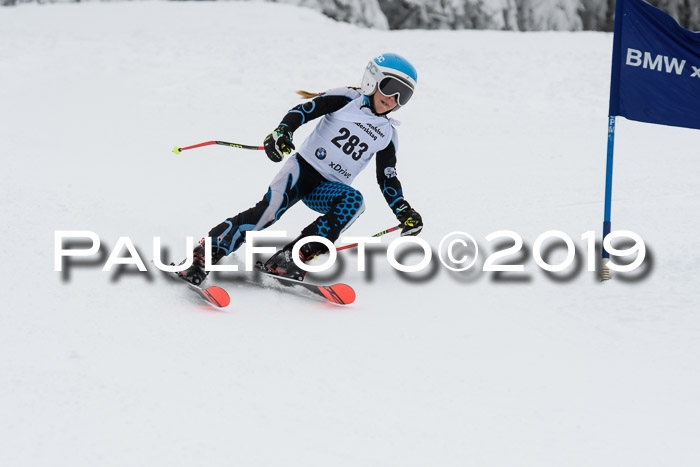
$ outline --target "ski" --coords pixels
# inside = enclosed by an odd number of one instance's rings
[[[227,307],[230,303],[230,298],[227,292],[223,289],[217,286],[211,286],[206,288],[200,287],[183,280],[189,286],[191,290],[195,291],[198,295],[212,305],[221,308]]]
[[[309,292],[315,296],[323,299],[329,302],[341,305],[347,305],[353,303],[356,297],[354,289],[350,286],[346,284],[340,283],[332,285],[320,285],[308,283],[294,279],[276,275],[268,272],[258,263],[255,268],[264,278],[269,278],[283,286],[288,287],[293,290],[304,290]]]
[[[353,303],[356,297],[355,291],[351,286],[341,283],[330,285],[320,285],[308,283],[272,274],[263,269],[261,264],[256,264],[256,270],[262,277],[256,277],[248,278],[247,281],[265,287],[264,281],[259,279],[267,278],[271,281],[282,286],[286,290],[294,292],[306,292],[316,298],[319,298],[328,302],[341,305],[347,305]],[[166,272],[165,274],[173,280],[179,282],[186,284],[188,288],[214,307],[223,308],[230,304],[230,297],[227,291],[220,287],[216,286],[203,287],[195,285],[183,279],[176,273]]]
[[[230,303],[230,296],[223,288],[216,286],[203,287],[195,285],[181,278],[177,273],[171,272],[165,272],[166,275],[175,281],[186,284],[188,288],[214,307],[221,308],[227,307]]]

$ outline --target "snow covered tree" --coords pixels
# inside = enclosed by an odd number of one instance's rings
[[[379,0],[379,4],[387,19],[391,29],[412,29],[416,28],[435,29],[489,29],[510,30],[517,29],[517,17],[516,0],[429,0],[425,1],[413,0]]]
[[[521,30],[534,31],[554,30],[563,31],[573,31],[583,29],[583,23],[579,13],[583,8],[580,0],[518,0],[518,23]]]
[[[378,0],[270,0],[280,3],[284,3],[306,7],[314,9],[335,20],[364,26],[377,29],[388,29],[389,25],[379,5]]]
[[[568,31],[587,30],[613,31],[614,22],[615,0],[263,0],[270,2],[285,3],[314,9],[335,20],[377,29],[485,29],[535,31],[552,30],[564,30]],[[645,0],[668,13],[685,28],[695,31],[700,31],[700,0]],[[35,2],[40,3],[77,2],[86,0],[0,0],[0,5],[12,5]]]
[[[583,30],[604,30],[611,31],[613,27],[614,10],[615,0],[581,0],[581,7],[578,11],[582,21]]]

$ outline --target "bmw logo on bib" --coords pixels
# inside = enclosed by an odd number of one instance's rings
[[[327,154],[326,150],[323,148],[317,148],[315,152],[316,157],[321,160],[325,158]]]

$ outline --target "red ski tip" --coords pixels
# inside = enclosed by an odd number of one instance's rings
[[[319,289],[328,300],[335,303],[344,305],[353,303],[355,301],[356,295],[353,288],[345,284],[336,284],[330,287],[324,286],[319,286]]]
[[[201,290],[206,299],[214,305],[218,307],[227,307],[230,303],[230,298],[227,292],[221,288],[216,286],[212,286]]]

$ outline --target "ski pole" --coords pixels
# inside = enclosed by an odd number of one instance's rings
[[[403,226],[400,225],[393,227],[375,234],[371,236],[373,237],[378,237],[397,230],[401,228]],[[358,246],[358,243],[357,243],[346,245],[336,248],[336,251],[339,251],[347,249],[354,248]],[[316,258],[318,256],[314,256],[312,259]]]
[[[262,146],[256,146],[244,145],[236,143],[232,143],[223,141],[210,141],[186,147],[181,148],[177,146],[174,147],[173,152],[180,155],[181,151],[215,144],[220,145],[232,147],[241,149],[258,150],[262,150],[265,148]]]
[[[402,226],[403,225],[398,225],[396,226],[388,229],[377,233],[371,236],[374,237],[378,237],[397,230],[401,228]],[[353,248],[358,246],[358,242],[353,244],[347,245],[336,248],[337,251]]]

